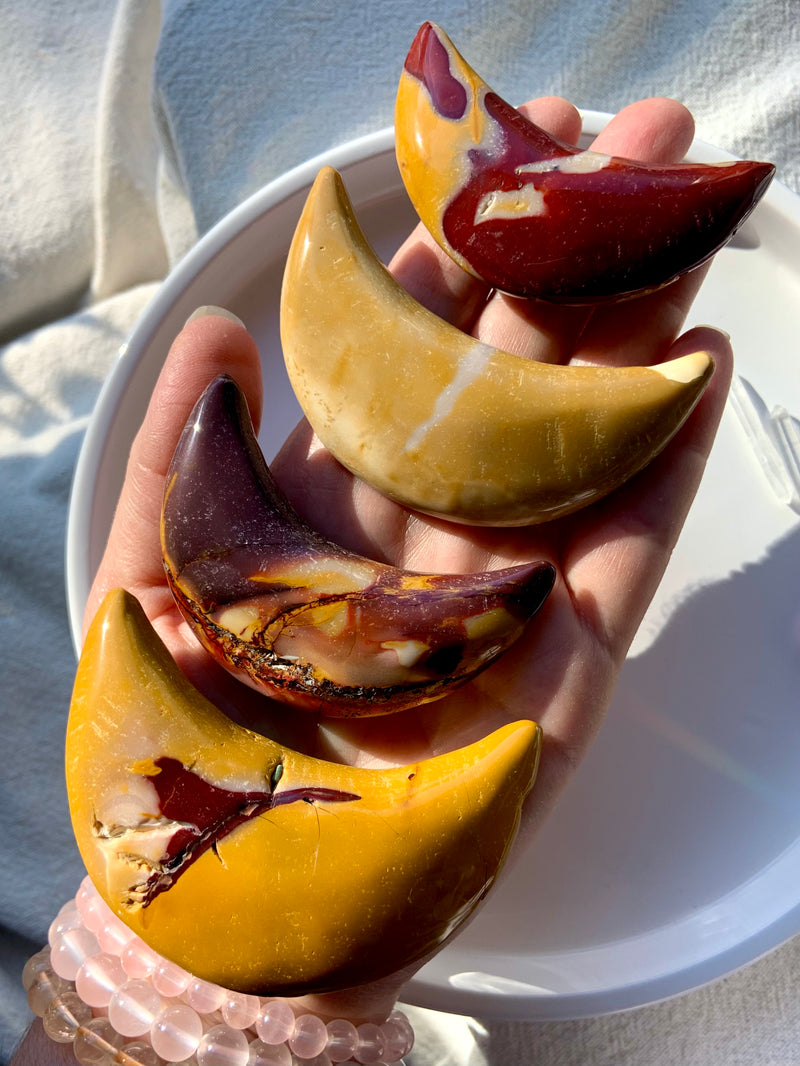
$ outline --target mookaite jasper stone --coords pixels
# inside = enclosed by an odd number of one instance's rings
[[[551,563],[536,562],[479,574],[429,574],[400,569],[353,554],[320,535],[299,518],[271,476],[258,444],[244,397],[233,380],[222,375],[208,386],[188,420],[169,469],[162,516],[162,548],[167,575],[179,608],[205,647],[223,666],[256,689],[303,708],[334,716],[370,716],[394,712],[441,698],[491,664],[519,638],[552,589],[555,573]]]
[[[397,159],[409,196],[419,216],[439,244],[466,270],[506,293],[566,303],[596,302],[658,288],[710,258],[732,235],[760,200],[775,173],[772,164],[746,161],[665,165],[641,163],[575,148],[551,137],[491,90],[462,57],[441,28],[426,22],[420,29],[406,58],[397,93],[395,124]]]
[[[383,493],[412,508],[458,521],[491,525],[525,525],[559,517],[605,496],[648,463],[677,431],[705,389],[713,369],[711,358],[702,351],[652,367],[602,367],[551,365],[528,360],[481,343],[429,312],[401,287],[378,260],[359,227],[340,175],[328,167],[320,172],[310,192],[291,245],[285,271],[281,307],[281,335],[287,371],[299,403],[321,441],[344,466]]]
[[[494,881],[513,840],[522,803],[534,780],[540,747],[540,729],[530,721],[515,722],[462,749],[405,766],[386,769],[356,768],[315,759],[237,725],[213,706],[187,681],[150,625],[136,599],[120,589],[108,593],[90,627],[78,667],[66,738],[67,788],[75,837],[91,880],[111,910],[151,948],[196,976],[238,991],[265,995],[334,990],[368,983],[415,962],[442,945],[474,909]]]

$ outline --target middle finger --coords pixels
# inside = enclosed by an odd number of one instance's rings
[[[563,363],[568,361],[587,327],[592,331],[595,347],[603,347],[607,328],[610,336],[615,323],[628,322],[627,338],[636,335],[640,322],[630,313],[637,304],[636,299],[601,306],[599,312],[592,306],[559,305],[537,300],[526,300],[495,293],[487,303],[480,317],[476,334],[484,342],[525,357],[551,363]],[[615,115],[595,139],[591,147],[597,151],[646,162],[661,163],[675,162],[682,157],[692,140],[694,125],[690,113],[677,101],[661,98],[655,98],[630,105]],[[665,312],[659,320],[665,346],[673,340],[682,319],[681,314],[669,316],[670,300],[668,295],[658,306]],[[689,287],[685,286],[679,308],[691,302]],[[651,314],[653,309],[644,306],[638,318]],[[602,327],[595,328],[595,316],[602,314]],[[653,336],[652,325],[643,335],[648,339]]]
[[[466,332],[471,330],[490,293],[489,287],[456,264],[435,242],[423,225],[419,224],[411,235],[396,252],[389,265],[390,270],[400,284],[413,296],[432,311]],[[559,97],[546,97],[528,103],[523,109],[526,115],[553,135],[566,140],[576,139],[580,131],[580,117],[578,111],[567,101]]]

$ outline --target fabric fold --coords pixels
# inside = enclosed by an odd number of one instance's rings
[[[95,253],[90,295],[99,300],[137,284],[162,278],[169,269],[157,206],[159,152],[150,106],[154,54],[160,31],[160,4],[151,0],[119,0],[101,76],[96,139],[94,187],[94,219]]]

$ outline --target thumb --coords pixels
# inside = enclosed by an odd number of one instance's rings
[[[162,567],[159,528],[165,480],[174,449],[190,412],[204,388],[217,375],[224,372],[235,378],[247,397],[255,424],[260,419],[262,396],[260,359],[256,343],[238,318],[219,308],[203,307],[191,317],[173,342],[151,397],[144,420],[134,440],[107,545],[87,601],[84,625],[88,624],[108,590],[122,586],[138,597],[151,620],[170,604]]]

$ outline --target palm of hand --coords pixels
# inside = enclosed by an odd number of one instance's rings
[[[312,715],[285,711],[225,676],[199,647],[180,618],[165,581],[158,542],[159,514],[165,474],[177,438],[197,396],[216,373],[227,371],[241,383],[257,420],[261,399],[260,362],[251,338],[233,322],[213,316],[193,321],[182,333],[172,349],[132,455],[121,502],[87,609],[88,622],[106,590],[120,584],[137,596],[178,662],[198,687],[232,716],[313,754],[360,763],[375,761],[402,764],[463,745],[508,721],[532,717],[544,727],[545,749],[531,808],[538,823],[570,776],[600,724],[627,648],[660,578],[701,475],[723,403],[729,372],[729,349],[722,336],[709,329],[675,340],[704,272],[698,271],[660,292],[605,309],[559,308],[492,296],[437,252],[425,235],[417,231],[396,255],[391,267],[402,284],[435,311],[487,342],[528,357],[557,362],[646,364],[704,345],[717,360],[717,374],[701,404],[671,446],[642,474],[601,503],[568,518],[527,529],[503,530],[456,526],[410,513],[353,479],[317,443],[306,424],[299,427],[273,465],[274,474],[303,517],[333,539],[363,554],[413,569],[447,572],[480,571],[543,558],[554,562],[560,575],[554,592],[519,643],[488,671],[444,700],[385,718],[318,723]],[[597,149],[635,158],[668,161],[680,158],[691,140],[692,120],[680,106],[668,101],[646,101],[622,111],[596,141]],[[578,140],[580,116],[562,100],[547,99],[528,106],[530,117],[566,140]]]

